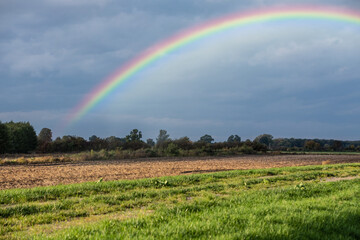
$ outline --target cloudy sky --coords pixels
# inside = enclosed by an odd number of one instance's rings
[[[276,137],[360,139],[360,26],[343,22],[302,20],[260,23],[228,30],[189,44],[151,64],[135,75],[126,83],[114,91],[77,122],[64,129],[58,127],[78,102],[111,73],[149,47],[185,29],[228,14],[275,6],[290,6],[302,4],[323,4],[360,10],[360,2],[356,0],[296,1],[244,0],[183,0],[179,1],[159,0],[78,0],[16,1],[0,1],[0,121],[30,121],[38,133],[44,127],[52,128],[54,136],[77,135],[86,138],[94,134],[101,137],[114,136],[124,137],[133,127],[143,131],[144,138],[156,138],[160,129],[166,129],[173,138],[188,136],[194,141],[204,134],[210,134],[218,141],[222,141],[232,134],[251,139],[262,133],[269,133]]]

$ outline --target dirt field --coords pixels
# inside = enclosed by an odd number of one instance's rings
[[[241,169],[253,169],[292,166],[313,165],[360,162],[360,155],[282,155],[280,156],[249,156],[218,158],[193,158],[171,159],[145,159],[135,160],[103,161],[97,161],[74,163],[23,165],[16,165],[0,166],[0,189],[23,188],[29,188],[39,186],[76,183],[92,181],[96,181],[102,178],[106,181],[111,180],[144,178],[185,174],[200,173]]]

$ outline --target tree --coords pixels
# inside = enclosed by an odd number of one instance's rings
[[[229,137],[227,141],[229,143],[240,143],[241,142],[241,138],[237,135],[233,135],[229,136]]]
[[[9,135],[8,130],[5,124],[1,123],[1,120],[0,123],[0,154],[2,153],[6,153],[8,151],[9,145]]]
[[[343,149],[343,145],[342,142],[338,140],[334,140],[332,144],[332,146],[331,146],[334,151],[339,151]]]
[[[47,128],[43,128],[40,132],[38,136],[38,140],[39,142],[43,142],[50,143],[52,140],[52,133],[51,129]]]
[[[200,138],[199,142],[208,143],[212,143],[214,140],[210,135],[206,134]]]
[[[129,142],[134,142],[141,141],[142,136],[142,132],[137,129],[133,129],[130,133],[130,134],[126,136],[126,141]]]
[[[173,143],[179,147],[181,149],[185,150],[189,150],[193,148],[193,144],[189,138],[185,136],[185,137],[180,138],[173,141]]]
[[[175,144],[172,142],[170,142],[165,149],[165,152],[167,156],[178,156],[179,154],[179,147]]]
[[[323,147],[325,151],[329,151],[331,147],[330,148],[330,144],[324,144],[324,147]]]
[[[258,136],[253,140],[256,142],[258,142],[267,146],[268,147],[270,147],[271,144],[273,140],[272,141],[273,137],[273,136],[269,134],[263,134]]]
[[[37,151],[44,152],[49,152],[51,149],[52,136],[52,132],[51,129],[47,128],[43,128],[40,132],[37,138],[38,138],[38,144]]]
[[[154,147],[155,145],[155,143],[153,139],[150,138],[146,140],[146,142],[150,147]]]
[[[96,142],[100,140],[100,138],[95,135],[91,135],[93,136],[89,137],[89,141],[92,142]]]
[[[307,150],[320,150],[321,146],[321,145],[313,140],[309,140],[305,142],[304,147]]]
[[[109,148],[109,144],[110,145],[112,144],[108,142],[108,141],[102,138],[95,136],[97,135],[91,135],[93,136],[89,137],[88,145],[88,149],[93,150],[99,151],[100,150]]]
[[[146,147],[146,143],[141,140],[142,136],[142,132],[137,129],[133,129],[130,133],[130,134],[126,136],[126,142],[124,146],[125,149],[129,149],[136,150]]]
[[[168,135],[166,130],[162,130],[162,128],[159,132],[159,134],[156,140],[157,140],[156,143],[156,144],[158,147],[163,145],[163,143],[164,143],[169,140],[170,140],[169,137],[169,133]]]
[[[122,146],[126,143],[126,139],[122,138],[120,138],[113,136],[111,136],[105,139],[107,143],[108,147],[106,148],[113,150]]]
[[[87,142],[84,138],[76,136],[66,135],[61,138],[62,139],[58,138],[54,141],[54,145],[58,147],[57,148],[56,151],[61,152],[77,152],[85,150],[87,147]]]
[[[268,149],[268,145],[267,147],[266,145],[259,142],[253,141],[251,144],[252,149],[259,152],[260,151],[265,153]]]
[[[19,122],[15,123],[12,121],[4,124],[8,127],[9,137],[9,152],[16,153],[26,153],[35,150],[37,146],[37,138],[36,133],[32,125],[31,126],[29,122]]]

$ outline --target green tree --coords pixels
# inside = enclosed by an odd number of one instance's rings
[[[214,140],[210,135],[206,134],[200,138],[199,142],[208,143],[212,143]]]
[[[57,151],[62,152],[77,152],[85,150],[87,146],[87,142],[84,138],[76,136],[66,135],[59,139],[57,138],[54,142],[58,141],[58,147],[59,147]]]
[[[47,128],[43,128],[40,132],[37,138],[38,140],[38,144],[37,151],[43,152],[47,152],[51,151],[52,133],[51,129]]]
[[[270,147],[273,141],[273,136],[269,134],[263,134],[258,136],[253,140],[256,142],[266,145],[268,147]]]
[[[95,135],[91,135],[93,136],[89,137],[89,141],[92,142],[96,142],[102,139],[98,137]]]
[[[121,147],[126,143],[126,139],[122,138],[120,138],[113,136],[111,136],[105,139],[107,143],[108,147],[108,149],[115,150],[117,148]]]
[[[241,138],[237,135],[233,135],[229,136],[229,137],[227,141],[229,143],[240,143],[241,142]]]
[[[170,140],[169,135],[166,130],[161,129],[159,132],[159,134],[156,140],[156,144],[159,148],[160,147],[166,142]]]
[[[38,141],[40,142],[44,142],[48,143],[52,142],[52,133],[51,129],[47,128],[43,128],[40,132],[38,136]]]
[[[9,151],[13,153],[26,153],[35,150],[37,146],[37,138],[36,133],[32,125],[31,126],[29,122],[19,122],[15,123],[12,121],[4,124],[8,127],[9,135]]]
[[[189,150],[193,148],[193,144],[191,140],[187,137],[186,136],[181,138],[180,138],[173,141],[173,143],[179,147],[181,149],[185,150]]]
[[[109,148],[109,145],[113,144],[111,143],[105,139],[95,136],[97,135],[92,135],[89,139],[87,146],[89,150],[94,150],[98,151],[100,150]]]
[[[136,150],[146,147],[146,143],[141,140],[142,136],[142,132],[137,129],[133,129],[130,133],[130,134],[126,136],[126,142],[124,146],[125,149],[129,149]]]
[[[154,147],[155,145],[155,143],[153,139],[150,138],[146,140],[146,142],[150,147]]]
[[[9,144],[9,135],[8,130],[5,124],[1,123],[1,120],[0,123],[0,154],[8,152]]]
[[[130,133],[130,134],[126,136],[126,141],[129,142],[136,142],[141,141],[142,136],[142,132],[137,129],[133,129]]]
[[[320,150],[321,146],[321,145],[313,140],[309,140],[305,142],[304,147],[306,150],[315,151]]]
[[[334,151],[339,151],[343,150],[343,146],[342,142],[338,140],[334,140],[332,144],[332,146],[331,146]]]
[[[172,142],[170,142],[165,149],[165,152],[167,156],[178,156],[179,154],[179,147],[175,144]]]

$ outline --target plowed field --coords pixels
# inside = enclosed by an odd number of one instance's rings
[[[111,180],[144,178],[186,174],[211,172],[241,169],[254,169],[291,166],[314,165],[344,163],[349,163],[360,162],[360,155],[282,155],[280,156],[251,156],[229,157],[205,158],[181,158],[177,159],[173,158],[149,159],[109,161],[94,161],[71,163],[38,164],[30,165],[14,165],[0,166],[0,189],[23,188],[30,188],[38,186],[44,186],[85,182],[92,181],[98,181],[101,177],[105,181]]]

